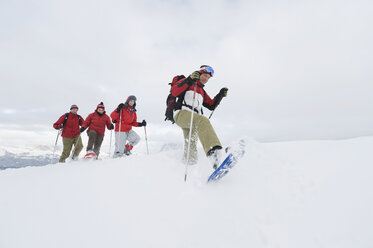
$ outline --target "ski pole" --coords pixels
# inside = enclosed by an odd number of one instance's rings
[[[81,138],[81,137],[80,133],[79,136],[75,144],[74,143],[74,148],[71,156],[71,160],[74,156],[74,154],[76,150],[76,146],[77,146]]]
[[[112,130],[109,132],[111,132],[110,136],[110,140],[109,153],[109,158],[111,153],[112,137]]]
[[[211,118],[216,108],[216,106],[213,111],[211,113],[209,117],[209,120]],[[224,88],[226,89],[226,92],[228,92],[228,88]],[[217,105],[220,104],[221,98],[220,100]],[[224,97],[227,95],[223,96]]]
[[[209,117],[209,120],[211,118],[215,110],[215,108],[211,113]]]
[[[53,153],[53,158],[55,153],[55,152],[58,140],[59,137],[62,129],[63,128],[59,129],[56,139],[54,148]]]
[[[190,125],[189,134],[189,138],[187,152],[187,157],[185,171],[185,175],[184,180],[186,183],[187,175],[187,170],[189,162],[190,154],[191,141],[192,131],[193,124],[194,110],[195,99],[197,86],[197,81],[195,81],[193,97],[192,105],[192,109]]]
[[[147,155],[149,155],[148,141],[147,137],[146,126],[144,126],[145,136],[146,143],[147,149]]]
[[[121,149],[123,152],[123,153],[120,153],[118,150],[120,157],[122,154],[123,156],[124,151],[124,146],[123,149],[119,147],[120,141],[119,141],[121,138],[120,133],[121,135],[121,121],[122,113],[122,109],[120,110],[119,123],[118,138],[117,145],[118,145],[117,149]],[[124,141],[124,145],[125,143],[127,141]]]

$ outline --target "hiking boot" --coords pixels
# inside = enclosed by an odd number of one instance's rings
[[[119,152],[115,152],[113,156],[113,158],[118,158],[122,157],[122,154]]]
[[[128,156],[132,154],[130,150],[124,149],[124,155]]]
[[[131,151],[133,148],[133,146],[129,144],[126,144],[125,146],[124,153],[127,157],[128,156],[132,154]]]
[[[213,166],[213,169],[216,170],[220,164],[221,163],[222,147],[220,146],[216,146],[214,147],[208,151],[207,156]]]

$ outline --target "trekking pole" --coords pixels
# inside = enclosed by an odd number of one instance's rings
[[[79,134],[79,136],[75,144],[74,143],[74,148],[71,156],[71,160],[74,156],[74,154],[76,150],[76,146],[78,145],[79,141],[81,138],[81,134]]]
[[[215,110],[215,108],[211,113],[209,117],[209,120],[211,118]]]
[[[55,152],[58,140],[59,137],[62,129],[63,128],[59,129],[56,139],[54,148],[53,153],[53,158],[55,153]]]
[[[148,141],[147,137],[146,126],[144,126],[145,136],[146,143],[147,149],[147,155],[149,155]]]
[[[121,120],[122,110],[121,108],[119,115],[120,113],[119,120],[119,130],[118,130],[120,133],[121,129]]]
[[[213,111],[211,113],[209,117],[209,120],[211,118],[216,108],[216,106]],[[226,88],[226,91],[228,91],[228,88]],[[219,102],[218,104],[220,104],[221,98]]]
[[[110,140],[109,153],[109,158],[111,153],[112,137],[112,130],[109,132],[111,132],[110,136]]]
[[[186,183],[187,175],[187,170],[189,162],[190,154],[191,141],[192,131],[193,124],[194,110],[194,106],[196,93],[197,85],[197,81],[195,81],[193,97],[192,108],[191,118],[190,125],[189,134],[189,138],[187,152],[187,157],[185,171],[185,176],[184,180]]]
[[[124,147],[123,149],[119,147],[120,141],[119,141],[121,137],[120,135],[121,131],[121,123],[122,109],[120,110],[119,123],[118,137],[117,146],[118,144],[118,149],[122,149],[124,153]],[[118,151],[116,152],[119,152],[120,157],[122,154]],[[124,142],[125,144],[125,141]]]

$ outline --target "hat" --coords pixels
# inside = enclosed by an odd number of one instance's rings
[[[72,106],[71,104],[70,110],[75,109],[73,108],[79,109],[77,105],[73,104]]]
[[[137,98],[133,95],[131,95],[127,98],[126,103],[127,103],[132,100],[134,100],[136,103]]]
[[[130,95],[127,99],[125,103],[125,108],[128,108],[129,107],[129,103],[132,99],[134,101],[134,105],[132,106],[132,110],[130,111],[136,111],[135,106],[136,108],[136,102],[137,98],[133,95]]]
[[[99,108],[103,108],[105,111],[105,107],[103,102],[100,102],[97,106],[96,110]]]

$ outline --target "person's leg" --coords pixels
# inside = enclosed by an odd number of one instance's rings
[[[119,153],[119,132],[116,132],[115,130],[114,135],[114,141],[115,139],[114,144],[114,157],[116,157]]]
[[[200,140],[206,154],[206,156],[211,149],[215,149],[218,147],[222,148],[220,141],[217,136],[215,131],[210,122],[209,119],[204,116],[198,115],[196,119],[196,127],[198,134],[198,136]]]
[[[129,144],[133,146],[137,145],[139,142],[141,138],[140,137],[135,131],[131,129],[128,133],[128,138],[127,136],[128,144]]]
[[[126,155],[130,155],[132,150],[134,146],[138,144],[141,138],[140,137],[136,132],[131,129],[128,133],[127,131],[127,139],[128,143],[125,146],[125,153]]]
[[[215,169],[220,165],[222,157],[222,146],[208,118],[198,115],[196,119],[196,127],[198,134],[198,136],[200,140],[206,154],[214,168]]]
[[[75,150],[73,155],[73,159],[78,157],[82,149],[83,149],[83,145],[82,140],[80,135],[74,138],[74,142]]]
[[[191,137],[190,151],[189,158],[189,164],[196,164],[198,160],[198,156],[197,147],[198,136],[195,128],[193,128],[193,131]],[[184,140],[184,155],[183,160],[186,164],[187,160],[187,156],[189,139],[189,128],[183,128]]]
[[[175,121],[178,126],[182,128],[184,136],[184,162],[186,162],[187,158],[188,147],[189,139],[189,134],[191,115],[191,111],[181,110],[175,116]],[[194,164],[196,163],[198,159],[197,144],[198,138],[198,134],[196,129],[196,125],[195,118],[193,121],[192,133],[191,137],[190,150],[189,164]],[[198,115],[194,114],[193,119]]]
[[[97,135],[96,131],[90,130],[88,131],[87,132],[89,138],[86,151],[88,152],[93,150],[93,147],[96,141]]]
[[[63,145],[63,151],[60,157],[60,158],[59,162],[64,163],[69,156],[72,148],[73,142],[73,138],[62,137]]]
[[[125,132],[115,132],[115,146],[114,157],[118,157],[123,155],[127,138],[127,133]]]
[[[105,137],[97,134],[96,141],[94,145],[94,149],[93,150],[97,156],[97,158],[100,152],[100,149],[104,138]]]

